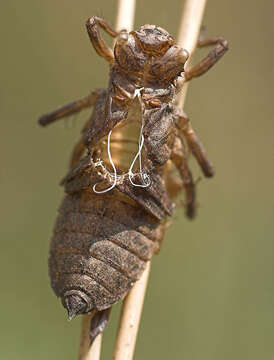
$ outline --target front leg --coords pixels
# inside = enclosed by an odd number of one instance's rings
[[[107,33],[113,37],[117,37],[119,33],[112,29],[107,22],[103,19],[99,17],[93,16],[87,20],[86,25],[87,31],[90,38],[92,44],[98,55],[102,57],[110,63],[112,63],[114,59],[113,51],[107,46],[101,35],[99,30],[99,26],[104,29]]]
[[[185,80],[188,81],[195,77],[201,76],[202,75],[206,72],[223,56],[228,49],[228,41],[220,37],[214,37],[216,38],[211,38],[197,42],[199,47],[203,47],[212,45],[216,45],[216,47],[210,51],[208,55],[197,64],[189,69],[185,71]]]
[[[183,133],[184,136],[191,151],[201,167],[203,172],[206,177],[212,177],[214,174],[214,170],[212,164],[208,158],[204,148],[194,131],[192,127],[189,119],[187,115],[181,110],[177,109],[174,115],[174,121],[176,126],[179,131]]]

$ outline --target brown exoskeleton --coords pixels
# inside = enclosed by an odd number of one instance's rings
[[[186,195],[186,213],[189,218],[193,218],[195,214],[195,185],[187,163],[185,139],[188,147],[199,163],[205,176],[210,177],[214,174],[213,168],[185,113],[176,106],[176,96],[185,82],[203,74],[219,60],[228,48],[227,41],[221,38],[213,38],[199,42],[200,46],[216,45],[202,61],[185,71],[184,66],[188,56],[187,51],[176,45],[174,38],[162,28],[152,25],[144,25],[137,31],[128,32],[124,31],[116,32],[101,18],[93,17],[86,22],[87,29],[91,42],[97,53],[110,64],[109,84],[107,89],[97,90],[85,98],[72,103],[41,117],[38,122],[43,126],[88,107],[94,106],[93,114],[83,129],[83,135],[73,152],[70,171],[63,181],[67,194],[60,208],[52,240],[49,264],[52,287],[71,317],[96,310],[92,328],[92,339],[104,326],[111,306],[126,295],[133,284],[141,275],[146,263],[157,250],[164,232],[166,217],[172,215],[174,205],[170,199],[184,188]],[[130,122],[138,122],[141,127],[138,154],[143,165],[137,173],[133,174],[133,164],[128,173],[117,173],[110,152],[110,133]],[[116,38],[114,50],[109,49],[100,35],[99,27],[103,28],[107,33]],[[173,162],[181,177],[182,182],[176,185],[176,179],[170,174],[168,164]],[[108,142],[108,160],[106,154],[106,138]],[[111,173],[108,169],[111,164],[115,172]]]

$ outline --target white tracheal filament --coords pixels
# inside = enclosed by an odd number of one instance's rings
[[[149,175],[143,172],[142,167],[141,155],[144,142],[143,129],[144,124],[142,120],[142,124],[139,137],[138,151],[133,160],[129,169],[128,173],[121,176],[117,175],[117,171],[114,163],[112,159],[110,147],[110,139],[112,131],[111,129],[108,135],[108,142],[107,147],[109,160],[111,165],[113,169],[113,173],[108,172],[104,175],[106,179],[107,174],[113,182],[109,188],[102,190],[96,190],[97,182],[93,187],[93,191],[98,194],[105,193],[113,189],[116,185],[119,177],[123,177],[127,175],[131,184],[136,187],[142,187],[144,188],[150,186],[151,182]],[[143,184],[137,184],[132,180],[135,175],[132,170],[138,158],[139,158],[139,168],[141,177]],[[135,89],[134,98],[137,96],[141,104],[141,97],[140,93],[143,88]],[[95,166],[102,166],[102,161],[100,161],[95,164]]]

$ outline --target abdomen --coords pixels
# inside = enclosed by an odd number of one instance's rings
[[[136,280],[140,278],[146,263],[158,248],[163,232],[160,222],[133,203],[117,193],[112,194],[98,195],[88,191],[83,191],[78,193],[66,195],[60,208],[54,230],[51,246],[49,264],[49,269],[51,280],[51,284],[57,296],[62,298],[63,305],[67,308],[73,306],[77,308],[74,312],[83,313],[88,312],[94,309],[101,310],[106,309],[125,296]]]

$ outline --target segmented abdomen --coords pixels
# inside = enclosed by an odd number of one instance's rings
[[[157,251],[162,235],[162,224],[132,202],[116,192],[112,195],[97,195],[88,191],[83,191],[75,194],[68,194],[61,205],[55,226],[51,246],[49,268],[52,286],[57,296],[61,297],[65,294],[81,291],[90,303],[88,309],[95,308],[99,310],[106,309],[124,297],[135,281],[139,279],[145,267],[145,263],[151,258],[153,252]]]

